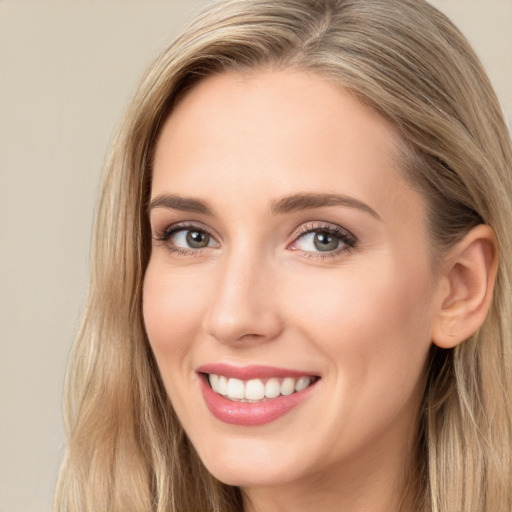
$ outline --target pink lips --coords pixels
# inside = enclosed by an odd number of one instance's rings
[[[209,410],[216,418],[226,423],[244,426],[254,426],[267,424],[279,418],[303,402],[315,390],[317,381],[307,388],[287,396],[281,396],[256,403],[232,401],[213,391],[207,381],[207,377],[199,379],[203,396]],[[237,367],[220,363],[204,365],[197,369],[198,373],[222,375],[229,378],[236,378],[241,380],[293,377],[310,376],[310,373],[264,366],[255,366]]]

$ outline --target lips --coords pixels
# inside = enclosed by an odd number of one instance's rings
[[[202,393],[209,410],[216,418],[226,423],[249,426],[261,425],[274,421],[300,404],[311,394],[319,380],[318,376],[299,371],[263,366],[238,367],[222,364],[202,365],[197,371],[203,376],[200,380]]]

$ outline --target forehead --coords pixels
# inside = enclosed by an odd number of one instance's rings
[[[395,202],[402,189],[409,189],[401,173],[398,146],[399,139],[390,123],[341,88],[314,74],[295,71],[263,71],[249,74],[225,73],[210,77],[200,83],[181,100],[164,124],[155,152],[152,196],[170,191],[186,195],[194,195],[206,200],[227,199],[235,195],[247,206],[254,197],[253,191],[258,191],[260,197],[275,199],[283,195],[307,191],[349,194],[356,198],[372,201],[377,208],[390,201]]]

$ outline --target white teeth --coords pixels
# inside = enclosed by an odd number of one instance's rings
[[[215,374],[210,374],[209,377],[209,382],[213,390],[214,389],[218,389],[218,386],[219,376]]]
[[[265,385],[265,397],[268,398],[274,398],[280,395],[280,386],[279,382],[277,378],[270,378]]]
[[[311,381],[311,378],[307,377],[300,377],[297,381],[295,385],[295,391],[300,391],[306,388],[310,385]]]
[[[265,387],[262,381],[258,379],[252,379],[247,382],[245,386],[245,398],[251,400],[262,400],[265,396]]]
[[[227,384],[227,394],[228,398],[233,399],[244,399],[245,389],[244,382],[238,379],[230,378]]]
[[[227,394],[227,378],[223,376],[219,376],[218,384],[218,389],[215,390],[221,395],[226,396]]]
[[[282,382],[280,391],[282,395],[286,396],[292,394],[295,390],[295,379],[291,378],[285,378]]]
[[[314,378],[304,376],[297,379],[288,377],[282,379],[274,378],[270,378],[265,382],[260,379],[253,379],[246,381],[234,378],[227,378],[221,375],[209,374],[208,378],[211,388],[217,393],[227,397],[228,399],[238,401],[248,401],[252,402],[275,398],[281,395],[287,396],[305,389],[313,382]]]

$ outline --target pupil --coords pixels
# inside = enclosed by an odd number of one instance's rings
[[[315,235],[314,242],[315,248],[321,251],[329,251],[337,249],[338,245],[338,239],[330,234],[324,232],[320,232]]]
[[[192,248],[200,248],[207,247],[209,243],[209,236],[205,233],[198,231],[189,231],[186,236],[187,244]]]

